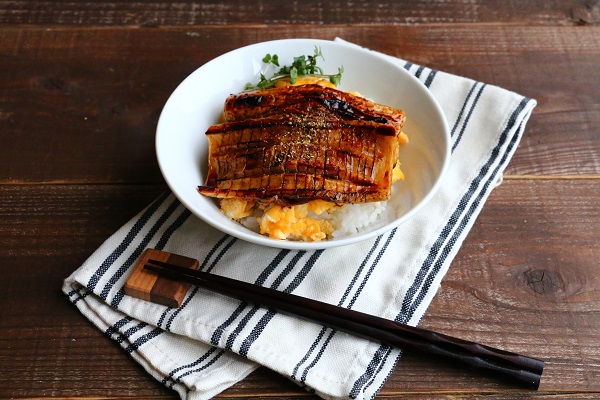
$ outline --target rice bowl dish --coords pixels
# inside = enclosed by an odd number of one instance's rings
[[[251,242],[273,247],[293,249],[319,249],[350,244],[370,238],[390,230],[410,218],[433,196],[449,160],[449,129],[439,106],[423,85],[405,70],[380,56],[366,50],[334,42],[308,39],[293,39],[261,43],[232,51],[202,66],[181,83],[167,102],[159,120],[156,142],[157,156],[162,173],[169,186],[183,204],[198,217],[221,231]],[[410,146],[404,146],[399,152],[406,179],[394,185],[393,192],[389,200],[347,205],[318,215],[309,209],[306,215],[315,219],[326,221],[332,226],[330,237],[318,242],[306,242],[293,236],[284,241],[256,233],[259,215],[250,215],[239,219],[239,223],[225,215],[216,200],[198,194],[196,187],[204,182],[209,172],[207,168],[208,152],[207,140],[202,138],[202,132],[219,121],[223,108],[222,100],[233,93],[237,93],[244,84],[260,74],[261,58],[266,52],[278,52],[280,59],[290,59],[301,52],[310,53],[317,46],[321,47],[326,57],[324,69],[334,69],[343,64],[345,71],[340,90],[349,91],[355,90],[367,97],[405,110],[408,117],[405,130],[410,135]],[[363,70],[371,70],[370,76],[364,76]]]

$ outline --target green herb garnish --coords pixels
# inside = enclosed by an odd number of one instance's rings
[[[261,72],[259,82],[256,84],[247,83],[245,87],[246,90],[258,88],[263,89],[274,87],[276,82],[283,79],[289,79],[290,83],[294,84],[298,77],[312,76],[327,79],[336,86],[340,83],[342,74],[344,71],[343,67],[338,67],[338,73],[334,75],[324,74],[322,69],[317,64],[317,58],[325,59],[320,48],[315,46],[314,55],[302,55],[294,58],[291,66],[280,66],[277,54],[266,54],[262,60],[268,67],[272,65],[281,68],[268,78]]]

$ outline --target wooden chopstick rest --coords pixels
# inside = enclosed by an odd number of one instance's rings
[[[134,267],[123,289],[127,295],[155,303],[175,308],[180,307],[185,296],[190,287],[190,283],[179,282],[163,277],[156,273],[144,269],[144,265],[151,259],[157,260],[180,266],[186,268],[197,270],[199,266],[199,261],[195,259],[151,248],[145,250]]]

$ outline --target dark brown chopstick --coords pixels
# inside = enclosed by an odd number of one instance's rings
[[[486,372],[515,384],[531,389],[538,389],[545,362],[536,359],[415,327],[367,314],[268,288],[200,271],[193,270],[154,260],[149,260],[145,268],[170,279],[182,281],[244,301],[315,322],[331,328],[349,333],[388,345],[406,349],[410,349],[459,361],[475,370]]]

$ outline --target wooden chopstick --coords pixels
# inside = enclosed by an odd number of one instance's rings
[[[149,260],[144,268],[157,273],[167,278],[185,282],[250,303],[309,320],[331,328],[389,345],[405,349],[410,349],[459,361],[473,369],[490,374],[523,387],[536,390],[539,386],[544,364],[542,360],[532,358],[434,332],[322,302],[260,286],[205,272],[194,270],[155,260]]]

